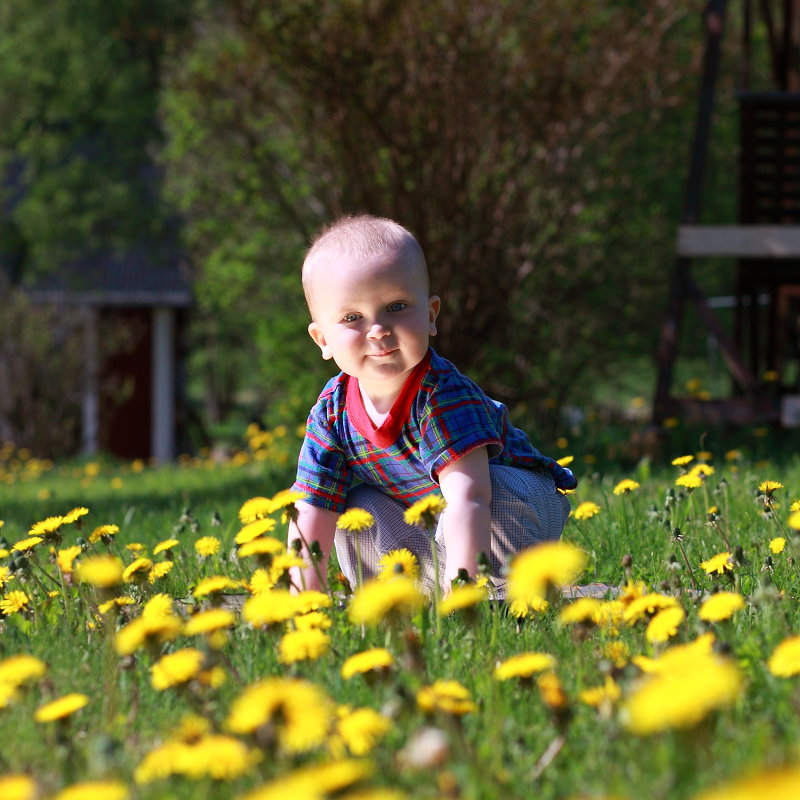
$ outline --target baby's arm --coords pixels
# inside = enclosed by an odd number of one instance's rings
[[[288,541],[290,548],[294,539],[300,538],[304,542],[300,554],[310,565],[304,569],[294,568],[291,572],[292,581],[299,588],[324,590],[326,586],[328,560],[334,540],[336,524],[339,514],[330,510],[316,506],[303,501],[296,502],[297,518],[296,522],[290,522],[288,532]],[[316,568],[311,563],[311,558],[306,547],[316,540],[319,544],[323,555]]]
[[[473,450],[440,471],[439,476],[440,487],[447,504],[444,514],[444,539],[446,548],[445,587],[457,576],[459,568],[463,567],[474,577],[477,571],[477,556],[481,551],[490,556],[491,540],[491,485],[487,447],[483,446]]]

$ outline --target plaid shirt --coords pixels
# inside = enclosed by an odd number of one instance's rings
[[[429,349],[430,361],[422,374],[415,397],[411,400],[408,415],[393,443],[377,445],[356,429],[352,396],[348,403],[348,385],[353,379],[342,372],[326,384],[308,419],[306,433],[299,457],[297,475],[293,490],[306,494],[306,502],[338,512],[345,511],[347,494],[353,483],[364,483],[382,490],[407,506],[438,490],[438,475],[442,469],[478,447],[487,446],[490,463],[552,472],[557,487],[565,489],[575,488],[577,482],[571,472],[533,448],[525,433],[510,424],[506,407],[490,398],[472,381],[457,370],[450,362]]]

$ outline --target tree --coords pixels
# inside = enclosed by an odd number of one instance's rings
[[[557,401],[578,397],[593,378],[621,364],[636,336],[653,345],[653,313],[660,313],[669,258],[654,251],[670,242],[685,153],[687,90],[691,90],[699,37],[699,10],[664,2],[643,5],[614,0],[599,5],[585,0],[467,2],[458,0],[208,0],[197,13],[191,47],[173,61],[164,105],[171,187],[186,216],[189,241],[208,284],[224,292],[213,302],[252,322],[260,307],[271,321],[251,329],[271,332],[254,340],[287,350],[293,363],[312,363],[294,345],[306,322],[295,280],[304,242],[319,223],[343,213],[365,211],[397,218],[417,235],[428,257],[433,289],[445,297],[437,347],[504,400],[527,406],[540,416]]]

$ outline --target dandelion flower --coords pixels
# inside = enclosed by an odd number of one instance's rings
[[[60,528],[65,522],[64,517],[60,516],[52,516],[33,524],[28,532],[30,537],[56,538]]]
[[[0,683],[18,687],[29,681],[43,676],[47,670],[46,664],[37,658],[26,654],[19,654],[3,659],[0,663]]]
[[[297,630],[286,633],[279,642],[278,660],[286,665],[309,660],[316,660],[326,653],[330,646],[330,638],[324,631],[314,628],[306,630]]]
[[[128,605],[134,605],[136,601],[132,597],[126,596],[118,596],[102,603],[98,606],[98,612],[102,615],[104,615],[113,609]]]
[[[180,544],[179,540],[174,538],[170,538],[160,542],[154,547],[153,551],[153,555],[158,555],[163,552],[168,552],[170,551]]]
[[[758,489],[760,493],[770,496],[776,491],[784,488],[783,484],[777,481],[769,480],[765,480],[759,484]]]
[[[641,487],[640,484],[634,480],[630,479],[624,479],[617,483],[617,484],[612,491],[614,495],[619,495],[628,494]]]
[[[742,677],[737,667],[730,661],[711,654],[702,654],[695,652],[689,657],[684,656],[682,661],[673,659],[669,668],[652,674],[629,697],[623,707],[622,714],[623,723],[635,734],[646,735],[667,729],[692,727],[714,710],[732,703],[738,698],[742,688]]]
[[[6,800],[36,800],[38,793],[37,785],[34,779],[27,775],[21,774],[8,774],[0,776],[0,796]]]
[[[221,548],[221,544],[220,540],[212,536],[206,536],[196,540],[194,547],[196,552],[202,557],[209,557],[217,554]]]
[[[187,620],[183,628],[183,636],[191,636],[203,634],[209,634],[220,630],[232,627],[235,623],[236,619],[235,614],[227,609],[218,608],[199,612],[195,614]]]
[[[118,557],[110,555],[92,556],[82,559],[75,568],[75,573],[80,581],[91,585],[97,588],[110,588],[122,583],[124,568],[122,562]]]
[[[336,528],[353,533],[361,532],[370,528],[375,525],[375,519],[373,515],[364,509],[357,508],[353,508],[346,511],[338,517],[336,524]]]
[[[738,780],[714,787],[696,796],[693,800],[754,800],[754,798],[770,798],[770,800],[794,800],[800,796],[800,766],[787,766],[767,770]]]
[[[688,473],[680,476],[675,480],[675,485],[691,490],[697,489],[702,486],[703,482],[702,478],[698,474],[692,473]]]
[[[351,754],[355,756],[363,756],[369,754],[391,727],[391,721],[373,709],[364,707],[353,710],[345,709],[338,715],[335,727],[335,736],[339,737]]]
[[[270,577],[275,584],[287,573],[293,568],[298,567],[303,568],[307,565],[304,559],[293,553],[282,552],[273,557],[269,568],[270,572]],[[242,547],[250,547],[258,544],[259,539],[247,545]]]
[[[82,548],[78,544],[58,551],[56,560],[60,571],[65,574],[71,574],[73,570],[73,563],[77,557],[82,552]]]
[[[149,558],[141,557],[135,559],[132,563],[125,568],[123,572],[122,578],[124,582],[133,582],[146,579],[154,564]]]
[[[653,616],[662,610],[674,607],[678,605],[677,599],[673,597],[657,593],[650,593],[633,600],[627,605],[623,614],[623,620],[630,625],[634,625],[639,621]]]
[[[694,459],[694,455],[684,455],[675,458],[670,462],[674,466],[684,466],[690,464]]]
[[[650,621],[647,627],[645,634],[647,641],[654,643],[662,643],[666,641],[677,634],[680,625],[686,616],[684,611],[680,606],[676,606],[659,611]]]
[[[711,558],[701,563],[700,567],[709,575],[717,574],[721,575],[733,569],[733,560],[730,552],[725,551],[717,554]]]
[[[374,648],[351,655],[342,665],[341,672],[342,677],[347,680],[358,674],[377,673],[387,672],[394,665],[394,658],[389,651],[383,648]]]
[[[621,690],[619,686],[610,676],[606,676],[605,681],[603,685],[586,689],[579,693],[579,699],[586,704],[595,708],[600,709],[610,706],[618,702],[621,697]]]
[[[578,505],[576,509],[573,511],[572,516],[577,520],[584,520],[589,519],[600,513],[601,509],[600,506],[593,502],[589,501],[584,501]]]
[[[323,592],[315,590],[305,590],[295,595],[295,602],[298,614],[304,614],[324,608],[329,608],[332,604],[330,596]]]
[[[199,581],[192,593],[195,598],[203,597],[224,592],[228,590],[236,589],[240,587],[240,583],[232,579],[225,576],[210,576]]]
[[[153,595],[146,603],[142,611],[142,617],[147,618],[160,618],[166,616],[172,616],[173,612],[173,601],[170,595],[162,592]]]
[[[539,690],[540,697],[547,707],[558,713],[568,705],[568,700],[562,684],[555,671],[545,671],[537,679],[537,686]]]
[[[417,704],[422,711],[429,714],[437,712],[442,712],[456,716],[460,716],[477,710],[477,706],[472,700],[468,689],[457,681],[438,679],[431,685],[422,687],[417,694]]]
[[[164,656],[151,666],[151,683],[155,689],[161,691],[190,681],[197,676],[203,664],[205,658],[202,652],[195,648],[184,648]]]
[[[235,538],[235,544],[240,545],[245,544],[270,532],[275,528],[276,524],[275,520],[267,517],[255,520],[244,527],[238,532]]]
[[[366,759],[344,759],[321,764],[303,767],[268,783],[240,798],[240,800],[283,800],[287,798],[297,798],[297,800],[321,800],[330,796],[344,797],[343,790],[371,775],[374,771],[374,766]],[[358,793],[345,795],[351,800],[358,797]],[[398,800],[398,798],[388,797],[383,800]]]
[[[61,524],[71,524],[89,513],[89,509],[85,507],[75,507],[69,511],[61,518],[62,522]]]
[[[155,563],[148,574],[148,580],[150,583],[154,583],[158,580],[166,576],[172,569],[174,565],[174,561],[166,561]]]
[[[403,576],[390,581],[371,580],[358,587],[351,599],[348,612],[351,622],[358,624],[378,625],[388,617],[412,616],[424,603],[424,597],[413,581]]]
[[[240,545],[237,551],[237,555],[241,558],[245,558],[251,556],[276,555],[285,551],[285,544],[272,537],[264,536],[260,536]]]
[[[785,639],[780,643],[777,646],[770,657],[768,663],[768,667],[771,673],[779,677],[790,677],[800,673],[800,636],[793,636]]]
[[[785,537],[776,537],[770,540],[769,545],[770,549],[773,554],[780,554],[785,549],[786,541]]]
[[[404,520],[408,525],[426,527],[431,527],[435,524],[438,517],[444,510],[446,503],[443,497],[438,494],[432,494],[423,498],[415,503],[404,512]]]
[[[689,470],[689,474],[697,475],[702,479],[709,477],[715,473],[715,468],[706,463],[698,463]],[[698,454],[699,457],[702,454]]]
[[[506,680],[514,678],[528,678],[537,673],[554,669],[556,662],[555,658],[550,654],[538,652],[526,652],[511,657],[496,665],[493,675],[496,680]]]
[[[546,597],[548,587],[556,587],[571,583],[581,574],[586,562],[586,554],[574,545],[560,541],[544,543],[527,549],[518,554],[512,562],[508,586],[508,595],[511,600],[526,599],[533,597]]]
[[[485,587],[470,583],[463,586],[459,586],[452,589],[450,593],[440,602],[439,609],[440,616],[448,616],[457,611],[472,608],[488,598],[488,593]]]
[[[119,528],[117,525],[109,524],[105,524],[97,527],[92,531],[88,538],[90,543],[94,544],[101,540],[110,541],[111,538],[119,532]]]
[[[42,723],[63,719],[73,714],[88,704],[89,700],[88,696],[78,693],[71,693],[57,699],[38,708],[34,715],[35,721]]]
[[[298,605],[296,596],[284,589],[272,589],[253,596],[245,601],[242,611],[242,619],[255,627],[260,627],[283,623],[293,618],[298,612]]]
[[[288,753],[306,752],[322,744],[326,739],[333,716],[333,704],[321,688],[314,684],[300,679],[284,678],[268,678],[249,686],[232,703],[227,721],[228,728],[234,733],[245,734],[254,732],[263,726],[270,724],[274,727],[279,744]]]
[[[242,523],[246,525],[261,519],[268,517],[272,510],[271,501],[267,498],[258,496],[247,500],[241,507],[239,511],[239,518]]]
[[[796,512],[800,511],[800,499],[796,500],[794,500],[790,505],[790,509],[788,509],[792,512]]]
[[[587,597],[582,597],[564,606],[558,616],[559,622],[563,625],[579,623],[595,622],[595,617],[600,607],[604,604],[599,599]]]
[[[800,530],[800,511],[795,511],[789,516],[788,523],[789,527],[795,530]]]
[[[28,552],[35,548],[39,544],[43,541],[43,538],[39,536],[32,536],[16,542],[10,550],[18,552]]]
[[[544,613],[550,608],[547,599],[534,595],[529,597],[518,598],[510,602],[508,606],[509,613],[514,617],[518,619],[526,618],[531,615],[531,612],[536,613]]]
[[[161,643],[175,639],[180,633],[182,625],[181,619],[174,615],[163,615],[148,617],[143,616],[133,620],[117,632],[115,640],[115,648],[119,655],[129,655],[150,642]]]
[[[415,554],[406,548],[393,549],[381,557],[379,561],[380,571],[377,578],[384,581],[395,577],[398,575],[403,575],[411,579],[416,579],[419,574],[419,564]]]
[[[719,622],[730,618],[735,612],[744,608],[745,604],[744,598],[741,594],[734,592],[727,592],[723,591],[712,595],[704,601],[700,609],[699,614],[700,619],[709,622]]]
[[[8,593],[0,599],[0,612],[7,617],[22,610],[30,603],[30,597],[24,592],[19,590],[15,590]]]
[[[127,800],[131,794],[128,789],[122,782],[108,780],[106,781],[83,781],[69,786],[58,793],[52,800]]]

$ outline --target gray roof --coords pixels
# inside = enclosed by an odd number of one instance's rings
[[[162,306],[185,307],[192,304],[188,259],[176,250],[160,250],[137,245],[124,251],[104,250],[93,251],[61,264],[52,270],[25,277],[24,287],[33,301],[77,305],[104,306]]]

